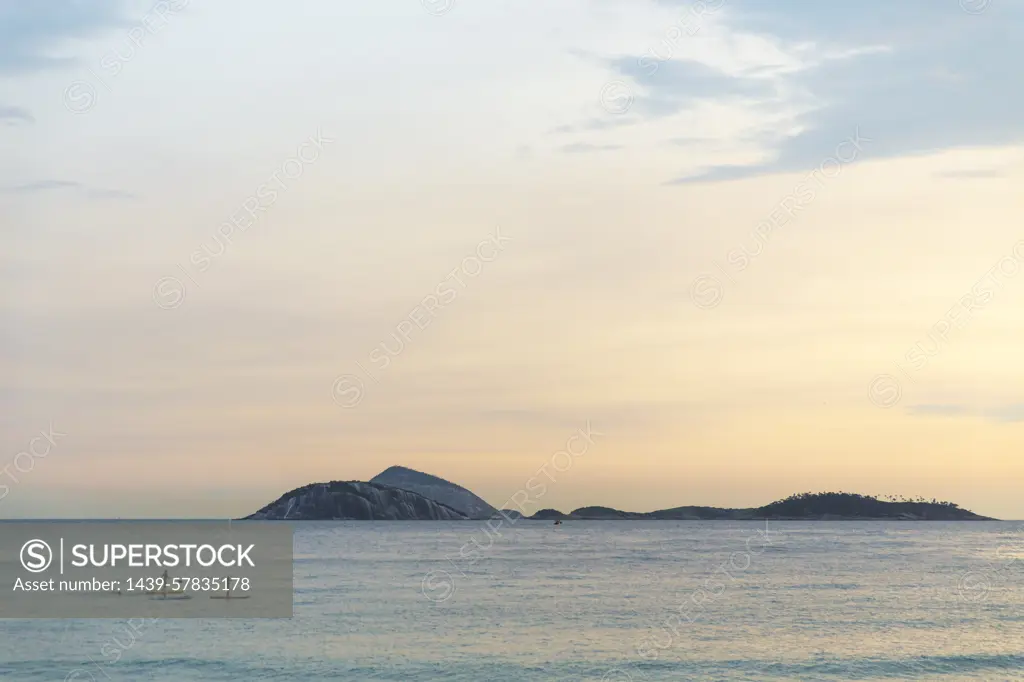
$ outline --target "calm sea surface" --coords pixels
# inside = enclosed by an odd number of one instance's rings
[[[202,680],[588,681],[723,680],[1024,680],[1024,523],[768,522],[707,522],[567,522],[561,526],[522,520],[490,537],[481,523],[385,522],[300,523],[295,530],[295,615],[293,619],[235,621],[164,619],[136,622],[134,632],[124,620],[0,620],[0,679],[25,681],[104,680],[188,682]]]

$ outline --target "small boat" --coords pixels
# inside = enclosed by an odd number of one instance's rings
[[[554,525],[562,525],[562,521],[560,520],[555,520],[554,523]]]
[[[148,593],[150,600],[188,600],[192,598],[192,596],[180,591],[178,592],[154,592]]]
[[[192,597],[184,593],[184,588],[180,589],[170,589],[171,580],[168,574],[166,570],[160,578],[161,584],[160,589],[148,590],[144,593],[152,598],[158,598],[164,600],[168,599],[177,600],[189,599]]]
[[[230,600],[248,599],[251,595],[247,594],[232,594],[231,589],[227,589],[221,594],[214,594],[210,595],[209,599]],[[230,586],[230,577],[228,577],[226,582]]]

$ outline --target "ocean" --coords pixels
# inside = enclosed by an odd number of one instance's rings
[[[22,681],[111,680],[166,682],[275,680],[514,681],[629,682],[695,680],[1024,680],[1024,522],[760,522],[566,521],[562,526],[524,520],[489,532],[481,522],[308,522],[295,524],[294,617],[289,620],[0,620],[0,679]]]

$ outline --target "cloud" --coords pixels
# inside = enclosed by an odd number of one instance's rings
[[[953,416],[980,417],[998,423],[1024,422],[1024,403],[1012,403],[980,409],[962,404],[921,404],[909,406],[907,409],[910,414],[916,416]]]
[[[908,410],[912,415],[919,416],[942,416],[969,415],[973,413],[971,409],[965,405],[953,404],[920,404],[908,406]]]
[[[28,194],[47,191],[81,187],[81,183],[67,181],[55,180],[42,180],[33,182],[16,185],[0,186],[0,192],[11,194]]]
[[[116,199],[131,200],[139,198],[138,194],[115,189],[90,189],[86,192],[88,197],[98,199]]]
[[[763,122],[750,128],[764,153],[748,164],[712,166],[695,175],[676,178],[675,182],[721,181],[775,173],[811,170],[832,154],[836,146],[858,129],[873,142],[869,151],[858,160],[917,155],[955,148],[1010,145],[1024,141],[1024,120],[1015,114],[1024,108],[1024,85],[1015,68],[1024,58],[1024,44],[1018,39],[1024,6],[993,3],[983,15],[967,14],[954,3],[887,3],[880,0],[854,5],[784,2],[768,5],[736,0],[714,14],[691,41],[704,40],[701,51],[683,41],[670,51],[664,49],[610,60],[612,78],[626,81],[636,98],[630,113],[648,121],[689,112],[702,103],[726,104]]]
[[[571,134],[582,132],[603,131],[621,128],[643,123],[644,119],[638,116],[618,116],[614,118],[597,118],[578,125],[561,125],[551,129],[548,134],[555,135]]]
[[[717,68],[693,61],[671,60],[647,64],[634,57],[625,57],[612,60],[611,65],[616,74],[638,85],[642,90],[636,99],[635,112],[650,117],[660,117],[675,114],[703,99],[741,99],[765,101],[777,96],[777,87],[771,78],[759,72],[752,76],[732,76]]]
[[[580,422],[581,418],[577,415],[568,415],[555,410],[529,409],[518,409],[508,408],[506,409],[488,409],[480,411],[477,416],[482,419],[491,422],[511,423],[520,426],[527,426],[534,427],[539,426],[564,428]]]
[[[1005,177],[1008,175],[1007,171],[999,169],[964,169],[962,170],[953,170],[936,172],[934,176],[939,178],[960,179],[976,179]]]
[[[5,122],[11,125],[22,123],[34,123],[36,118],[27,110],[21,107],[13,106],[0,106],[0,122]]]
[[[15,0],[0,0],[0,75],[22,73],[74,64],[74,58],[55,56],[56,52],[64,41],[90,35],[98,31],[125,23],[121,0],[92,0],[85,2],[74,0],[52,0],[44,3]]]
[[[1002,423],[1017,422],[1024,421],[1024,404],[1016,403],[997,407],[986,411],[985,416],[991,420]]]
[[[530,407],[487,409],[476,412],[478,418],[491,422],[532,429],[549,427],[570,428],[590,420],[598,431],[606,428],[621,433],[626,431],[647,432],[672,424],[696,418],[705,408],[697,404],[684,401],[640,401],[620,402],[612,400],[578,406],[574,409],[551,406],[538,408]]]
[[[134,199],[139,197],[135,194],[117,189],[106,189],[90,187],[79,182],[49,179],[14,185],[0,186],[0,194],[24,195],[63,190],[81,190],[87,197],[95,199]]]
[[[603,145],[598,145],[586,143],[576,143],[562,146],[561,149],[564,153],[582,153],[617,150],[622,148],[622,145],[613,145],[609,144]]]

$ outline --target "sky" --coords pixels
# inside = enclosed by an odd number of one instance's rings
[[[310,481],[369,479],[390,465],[405,465],[455,481],[500,507],[539,475],[546,485],[524,511],[600,504],[637,512],[682,505],[757,506],[796,492],[832,490],[943,499],[993,517],[1021,519],[1024,430],[1024,275],[1024,125],[1023,4],[1004,0],[827,3],[739,0],[412,0],[388,2],[0,1],[0,517],[238,517]]]

